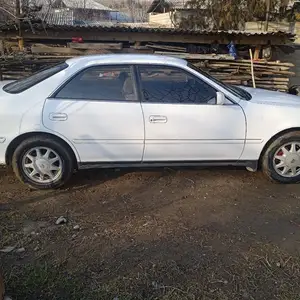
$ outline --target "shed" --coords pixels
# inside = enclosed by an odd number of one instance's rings
[[[80,36],[86,41],[115,41],[132,43],[139,42],[156,42],[190,44],[217,44],[226,45],[232,41],[238,45],[256,45],[267,46],[282,45],[290,43],[294,38],[294,34],[279,31],[277,32],[260,32],[260,33],[241,31],[227,31],[205,30],[192,30],[173,28],[159,28],[135,26],[131,26],[112,24],[92,26],[80,25],[73,26],[73,25],[34,24],[32,27],[24,23],[22,26],[22,35],[23,39],[36,40],[69,41],[74,37]],[[14,38],[20,34],[16,26],[2,25],[0,28],[0,38]]]

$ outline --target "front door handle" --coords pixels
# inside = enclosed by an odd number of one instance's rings
[[[49,115],[49,119],[52,121],[66,121],[68,119],[68,115],[64,113],[50,113]]]
[[[165,116],[155,115],[151,115],[149,118],[149,122],[152,123],[167,123],[167,117]]]

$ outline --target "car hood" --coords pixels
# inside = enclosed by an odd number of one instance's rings
[[[263,89],[244,87],[244,86],[239,87],[245,90],[251,94],[252,98],[249,102],[260,104],[272,105],[295,106],[300,106],[300,98],[299,96],[291,95],[286,93],[280,92],[271,91]]]

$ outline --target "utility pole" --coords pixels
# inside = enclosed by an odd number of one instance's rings
[[[18,36],[18,40],[19,50],[22,51],[23,51],[24,47],[24,41],[22,37],[21,20],[21,0],[15,0],[15,15],[18,26],[19,32]]]
[[[271,4],[271,0],[266,0],[266,18],[265,22],[264,31],[266,31],[267,33],[269,25],[270,12]]]
[[[15,16],[18,18],[20,18],[21,10],[21,5],[20,0],[15,0]]]

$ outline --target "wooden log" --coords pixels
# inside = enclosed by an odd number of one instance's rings
[[[121,50],[123,47],[123,43],[68,43],[68,47],[72,49],[83,50]]]

